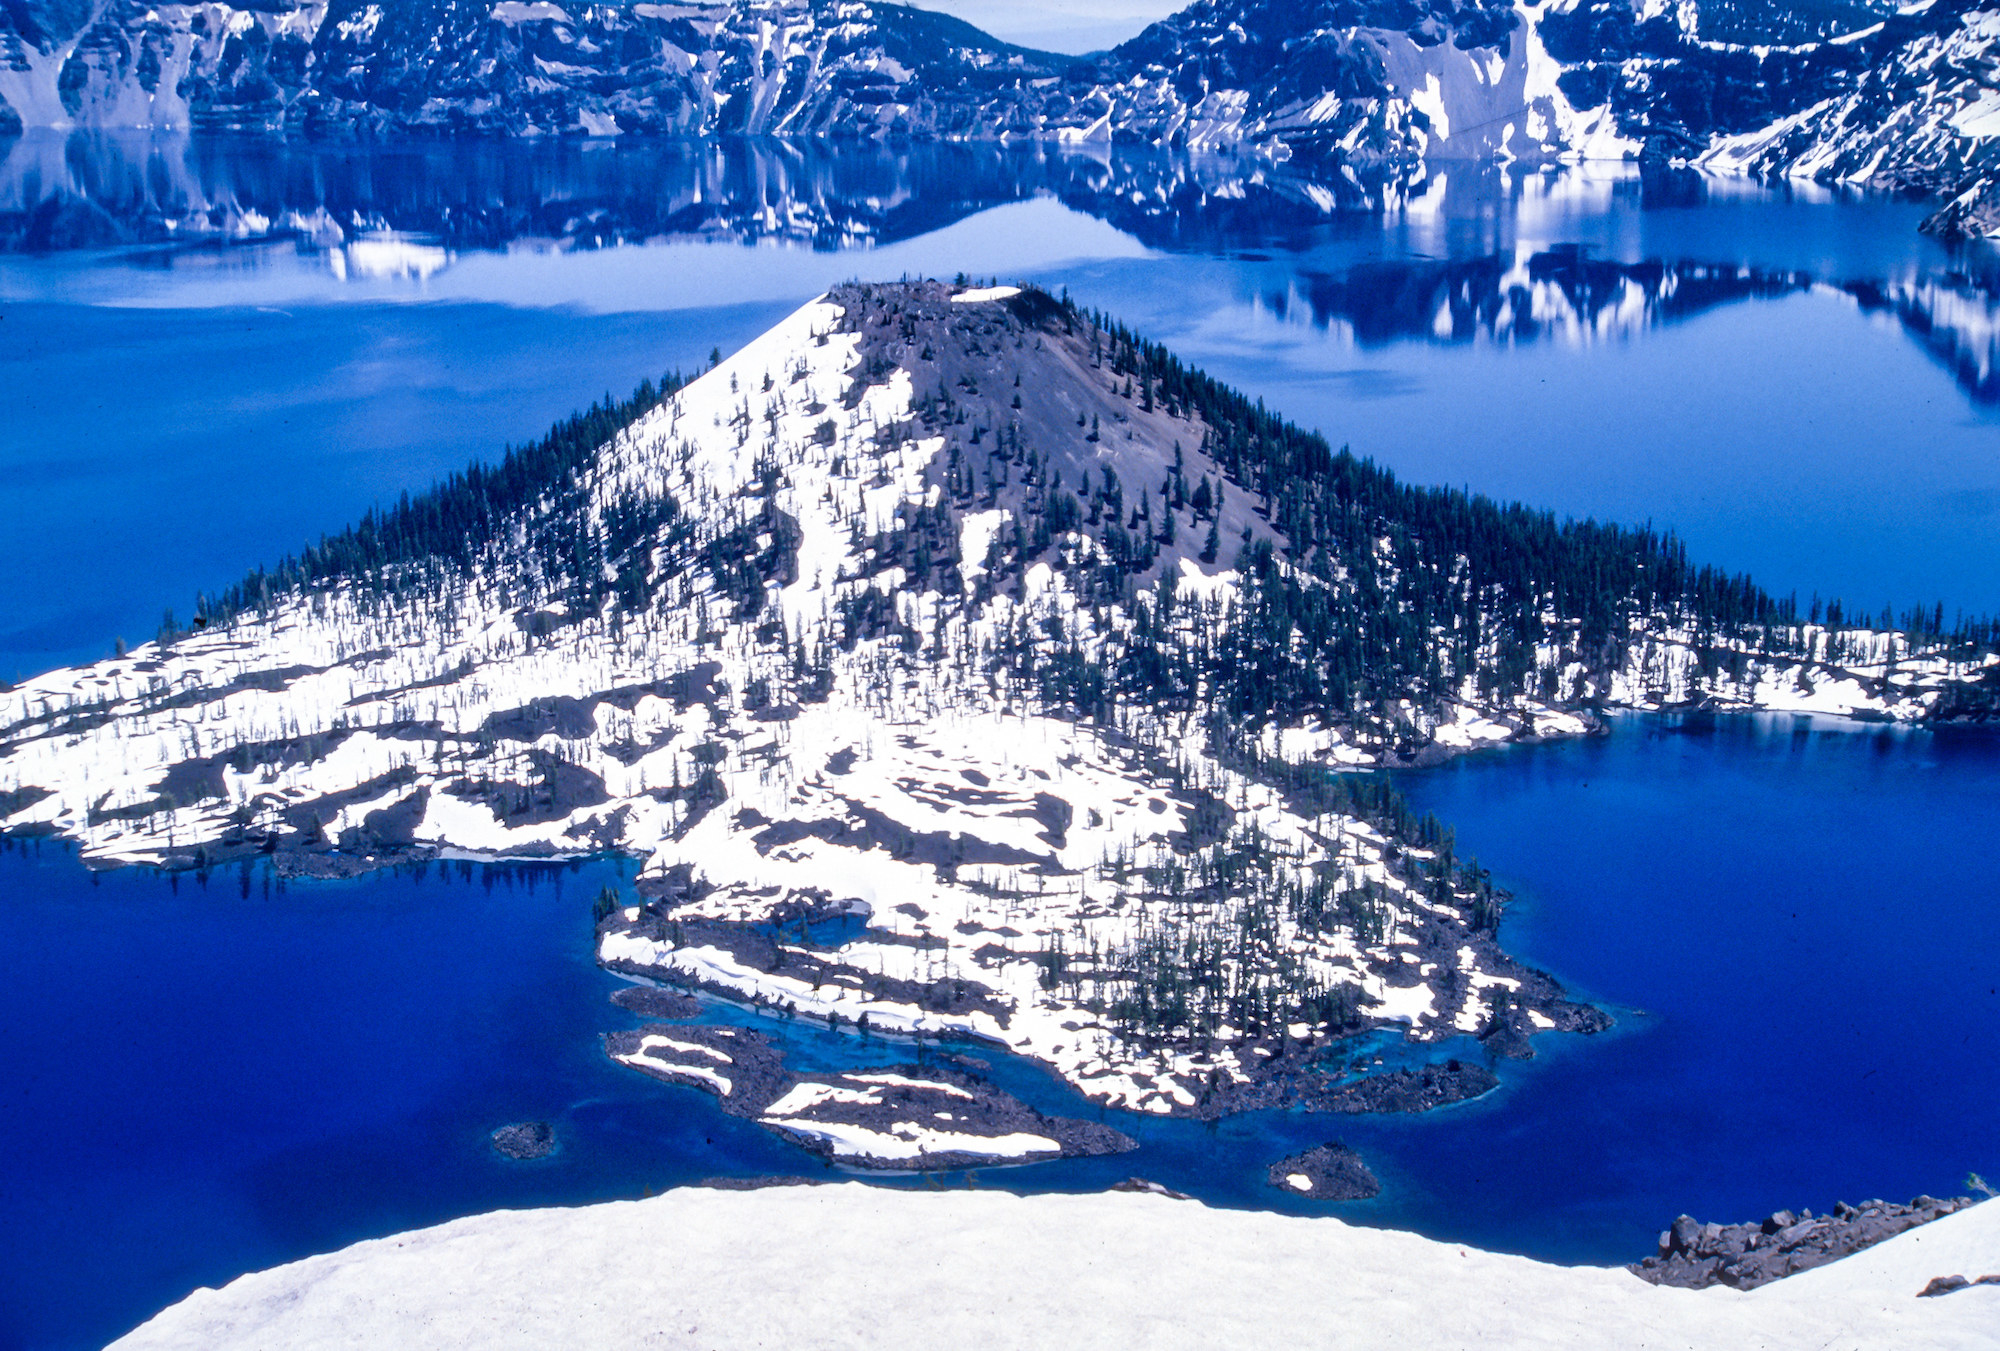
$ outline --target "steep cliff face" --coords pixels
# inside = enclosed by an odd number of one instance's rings
[[[549,0],[284,0],[146,7],[133,0],[12,0],[0,9],[0,130],[37,125],[253,128],[309,133],[777,135],[841,138],[1123,140],[1205,151],[1251,146],[1325,160],[1359,188],[1419,179],[1425,160],[1677,159],[1713,168],[1944,192],[1956,197],[1937,228],[1981,234],[2000,218],[1991,198],[2000,98],[1986,89],[2000,17],[1974,0],[1933,0],[1891,11],[1874,0],[1670,6],[1658,0],[1550,0],[1547,4],[1401,0],[1203,0],[1110,52],[1080,60],[1012,47],[944,15],[860,0],[728,0],[563,7]]]
[[[1152,89],[1120,112],[1117,129],[1144,138],[1270,140],[1356,168],[1411,171],[1419,159],[1648,159],[1694,163],[1708,169],[1954,194],[1958,198],[1935,222],[1945,232],[1987,233],[2000,219],[1991,184],[2000,159],[2000,95],[1991,91],[2000,13],[1978,0],[1927,0],[1898,8],[1873,0],[1821,5],[1665,3],[1661,0],[1552,0],[1548,3],[1434,8],[1413,4],[1277,4],[1264,0],[1204,0],[1115,51],[1106,71],[1126,89]]]
[[[1616,137],[1606,114],[1574,105],[1556,83],[1559,72],[1539,37],[1539,11],[1506,3],[1468,4],[1386,0],[1365,4],[1346,0],[1293,4],[1269,0],[1203,0],[1112,52],[1105,68],[1124,95],[1118,129],[1144,139],[1208,146],[1243,140],[1282,143],[1297,152],[1331,158],[1360,171],[1410,171],[1422,158],[1619,158],[1631,147]]]
[[[1774,89],[1789,81],[1796,91],[1767,123],[1720,127],[1695,162],[1716,171],[1793,176],[1944,194],[1952,199],[1926,226],[1950,237],[2000,234],[2000,92],[1993,87],[2000,64],[2000,11],[1965,0],[1935,0],[1899,11],[1873,27],[1815,46],[1791,59],[1798,72],[1760,68],[1759,78]]]
[[[1351,168],[1415,175],[1417,161],[1456,158],[1537,160],[1642,158],[1695,164],[1705,169],[1948,194],[1953,199],[1930,227],[1948,234],[1988,234],[2000,229],[2000,94],[1993,91],[2000,12],[1979,0],[1924,0],[1898,8],[1879,0],[1746,4],[1653,0],[1551,0],[1543,4],[1431,7],[1414,4],[1277,4],[1262,0],[1205,0],[1118,49],[1105,73],[1126,89],[1149,88],[1115,120],[1120,132],[1153,139],[1274,141]]]
[[[994,115],[1061,70],[1066,59],[1008,46],[947,17],[901,7],[830,0],[574,7],[517,1],[409,0],[161,6],[110,0],[93,9],[40,19],[27,9],[0,9],[1,95],[27,125],[186,126],[311,132],[763,134],[961,137],[997,135]]]
[[[0,93],[24,125],[195,126],[342,132],[753,134],[970,138],[1037,135],[1084,141],[1119,137],[1203,147],[1282,138],[1341,153],[1361,166],[1406,164],[1441,127],[1411,113],[1410,89],[1443,88],[1427,105],[1436,117],[1479,123],[1523,100],[1530,65],[1509,37],[1523,21],[1508,5],[1204,3],[1089,63],[1012,47],[942,14],[848,0],[734,0],[730,3],[573,6],[526,0],[320,0],[148,7],[126,0],[43,10],[19,0],[0,12],[6,62]]]

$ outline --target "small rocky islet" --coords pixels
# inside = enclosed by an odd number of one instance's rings
[[[1334,1141],[1291,1155],[1270,1166],[1267,1179],[1271,1186],[1308,1199],[1328,1201],[1347,1201],[1367,1199],[1379,1194],[1381,1189],[1379,1181],[1360,1155],[1341,1142]]]
[[[552,1124],[544,1121],[525,1121],[505,1125],[493,1131],[489,1138],[494,1151],[511,1160],[524,1162],[542,1159],[554,1153],[558,1147],[557,1135]]]

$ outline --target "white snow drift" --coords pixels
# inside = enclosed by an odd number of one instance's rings
[[[2000,1346],[2000,1286],[1978,1286],[1938,1298],[1917,1297],[1932,1277],[2000,1269],[2000,1205],[1978,1205],[1843,1260],[1754,1291],[1658,1289],[1617,1268],[1569,1268],[1327,1219],[1220,1210],[1146,1193],[1023,1197],[991,1192],[913,1192],[847,1185],[740,1192],[680,1190],[652,1199],[576,1209],[494,1213],[345,1249],[197,1292],[115,1344],[116,1351],[216,1351],[366,1347],[491,1348],[1038,1348],[1390,1347],[1688,1351],[1887,1348],[1969,1351]]]

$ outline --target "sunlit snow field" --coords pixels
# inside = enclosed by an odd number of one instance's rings
[[[208,589],[603,394],[740,344],[835,280],[969,272],[1062,287],[1414,481],[1447,481],[1561,510],[1674,526],[1700,558],[1751,570],[1770,590],[1842,595],[1853,607],[2000,609],[2000,429],[1979,374],[1994,352],[1987,258],[1952,256],[1914,232],[1921,204],[1539,177],[1450,182],[1406,212],[1302,223],[1295,211],[1131,208],[1116,192],[932,203],[924,174],[872,167],[908,224],[836,247],[680,237],[592,250],[526,238],[487,250],[410,237],[0,254],[0,677],[103,654]],[[1272,1159],[1336,1136],[1365,1153],[1386,1188],[1345,1215],[1561,1260],[1630,1261],[1677,1212],[1733,1221],[1778,1208],[1958,1190],[1966,1170],[2000,1173],[2000,908],[1985,847],[2000,805],[2000,743],[1985,734],[1889,731],[1769,718],[1694,725],[1624,717],[1609,740],[1479,755],[1401,783],[1520,895],[1502,940],[1619,1017],[1606,1037],[1550,1040],[1490,1098],[1421,1118],[1242,1117],[1214,1125],[1117,1119],[1141,1152],[982,1175],[980,1185],[1093,1190],[1135,1171],[1219,1203],[1312,1210],[1263,1184]],[[683,1091],[605,1062],[596,1036],[629,1023],[591,959],[589,899],[620,867],[402,875],[278,888],[260,874],[91,876],[52,848],[1,855],[0,1346],[92,1346],[201,1284],[385,1232],[497,1206],[582,1202],[721,1175],[809,1171],[818,1162]],[[1426,316],[1421,266],[1499,258],[1503,272],[1566,244],[1621,265],[1657,260],[1767,279],[1695,308],[1608,302],[1580,329],[1491,323],[1447,340]],[[484,1148],[491,1127],[530,1116],[557,1121],[564,1148],[536,1165],[507,1165]],[[909,1049],[797,1032],[800,1065],[904,1059]],[[1037,1069],[999,1060],[994,1078],[1045,1111],[1090,1111]],[[29,175],[0,163],[0,213],[33,205]],[[542,195],[581,190],[560,176],[528,179]]]

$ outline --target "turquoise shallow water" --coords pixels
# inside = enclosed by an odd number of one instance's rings
[[[194,157],[209,196],[276,209],[314,196],[417,233],[417,267],[364,272],[310,241],[0,255],[0,675],[98,654],[192,596],[599,395],[742,341],[823,286],[853,275],[997,273],[1067,286],[1309,423],[1420,480],[1457,482],[1564,510],[1673,524],[1704,558],[1753,569],[1768,586],[1885,603],[2000,609],[2000,434],[1978,364],[1988,340],[1867,297],[1951,293],[1961,317],[1991,312],[1988,259],[1948,255],[1913,234],[1917,205],[1627,183],[1560,193],[1541,180],[1458,180],[1424,219],[1323,218],[1257,186],[1203,196],[1143,165],[910,157],[729,159],[698,173],[668,152],[463,151],[277,163],[268,149],[220,146]],[[981,1185],[1094,1189],[1136,1171],[1222,1204],[1311,1209],[1261,1182],[1273,1158],[1334,1135],[1366,1152],[1386,1191],[1343,1214],[1565,1260],[1628,1260],[1678,1211],[1735,1220],[1779,1207],[1955,1190],[1967,1169],[2000,1174],[2000,900],[1990,860],[2000,763],[1993,738],[1747,719],[1689,726],[1630,717],[1606,740],[1478,755],[1402,781],[1519,895],[1502,938],[1619,1016],[1608,1036],[1550,1041],[1491,1098],[1423,1118],[1322,1120],[1264,1114],[1212,1125],[1126,1120],[1139,1154],[981,1175]],[[88,1347],[200,1285],[369,1236],[498,1206],[588,1202],[725,1173],[795,1172],[818,1165],[707,1103],[604,1063],[596,1036],[626,1022],[589,957],[588,900],[621,866],[431,872],[278,888],[261,876],[91,875],[50,846],[0,858],[0,1346]],[[1483,324],[1448,339],[1435,332],[1436,265],[1507,277],[1571,244],[1643,277],[1645,260],[1728,268],[1710,300],[1568,335]],[[484,1132],[524,1116],[557,1120],[564,1151],[526,1168],[492,1158]],[[801,1033],[801,1064],[904,1059],[910,1048]],[[999,1080],[1049,1111],[1092,1111],[1032,1066],[995,1059]],[[0,242],[28,180],[18,147],[0,165]],[[117,157],[99,146],[82,161],[109,180]],[[464,201],[482,203],[476,230],[452,225]],[[769,222],[834,221],[791,236]]]

